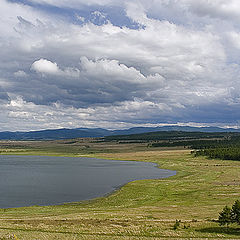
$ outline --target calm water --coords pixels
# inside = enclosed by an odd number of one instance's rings
[[[5,208],[26,206],[35,205],[51,205],[84,200],[102,196],[131,181],[135,180],[164,178],[175,175],[176,171],[164,170],[157,168],[155,164],[139,162],[117,161],[113,161],[100,159],[86,158],[55,157],[25,156],[8,156],[0,155],[0,208]]]

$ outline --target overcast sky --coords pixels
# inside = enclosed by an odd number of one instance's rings
[[[240,0],[234,0],[87,0],[0,0],[0,131],[33,130],[56,128],[97,127],[112,129],[126,128],[136,126],[152,126],[164,124],[172,124],[202,126],[240,126]]]

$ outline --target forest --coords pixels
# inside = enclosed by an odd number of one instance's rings
[[[182,147],[186,148],[193,149],[192,153],[196,156],[206,156],[210,158],[217,158],[227,160],[240,160],[240,133],[232,132],[213,132],[209,133],[203,132],[194,132],[172,131],[167,131],[165,132],[153,132],[140,134],[126,135],[113,136],[105,137],[105,141],[116,141],[119,143],[126,143],[138,141],[148,143],[148,147],[154,147],[152,148],[161,147]]]

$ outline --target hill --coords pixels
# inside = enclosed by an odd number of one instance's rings
[[[236,129],[230,128],[227,129],[215,127],[201,127],[175,126],[164,126],[162,127],[137,127],[121,130],[110,130],[99,128],[85,128],[65,129],[67,128],[59,129],[55,129],[35,131],[23,132],[9,132],[11,131],[0,132],[0,140],[47,140],[70,139],[74,138],[97,137],[102,137],[120,135],[126,135],[139,134],[153,132],[167,132],[171,131],[194,132],[202,132],[209,133],[213,132],[217,133],[230,132],[240,132],[240,129]]]

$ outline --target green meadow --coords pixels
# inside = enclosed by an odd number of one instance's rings
[[[133,143],[125,144],[97,142],[93,140],[34,142],[0,142],[1,154],[44,155],[69,156],[84,156],[118,160],[129,160],[151,162],[157,163],[160,168],[176,170],[177,174],[170,178],[158,180],[145,180],[130,182],[116,191],[106,196],[92,200],[56,206],[38,206],[10,209],[0,209],[0,239],[99,239],[190,239],[240,239],[240,227],[234,224],[227,228],[219,226],[217,222],[218,214],[226,204],[231,206],[235,200],[240,199],[240,162],[236,161],[209,159],[203,156],[195,157],[191,154],[189,149],[179,148],[149,148],[145,143]],[[179,226],[174,230],[175,220],[180,220]]]

